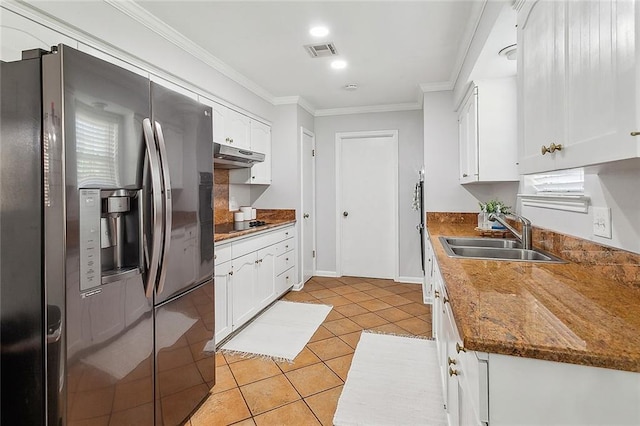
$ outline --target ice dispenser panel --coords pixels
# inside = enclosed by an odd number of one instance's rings
[[[84,291],[103,284],[127,279],[142,272],[142,211],[141,190],[128,190],[124,189],[112,190],[90,189],[80,189],[80,290]]]

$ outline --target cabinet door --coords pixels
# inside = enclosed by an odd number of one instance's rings
[[[476,182],[478,179],[478,100],[477,87],[474,87],[464,104],[459,115],[459,153],[460,157],[459,166],[459,174],[460,183]]]
[[[562,143],[563,127],[565,109],[564,74],[565,47],[564,42],[564,3],[557,1],[540,1],[526,4],[518,17],[518,49],[521,53],[518,60],[520,111],[518,119],[520,132],[520,173],[524,174],[539,171],[555,169],[555,157],[559,152],[542,155],[541,150],[542,145],[548,146],[552,143]]]
[[[625,1],[613,1],[581,2],[567,1],[566,6],[566,137],[563,142],[564,148],[557,156],[557,169],[583,166],[639,156],[640,141],[629,134],[633,131],[638,131],[636,120],[638,116],[638,75],[637,54],[638,46],[634,45],[634,28],[637,24],[637,2]],[[635,43],[639,40],[636,34]]]
[[[445,381],[446,383],[444,389],[445,403],[450,426],[460,425],[459,414],[459,382],[457,374],[459,374],[459,364],[458,355],[456,351],[456,343],[459,341],[457,337],[457,331],[451,310],[447,303],[443,303],[443,331],[446,350],[446,354],[445,361],[442,365],[444,369]]]
[[[212,121],[213,131],[213,141],[222,144],[230,145],[229,138],[227,135],[226,124],[226,115],[228,110],[229,109],[219,104],[213,103],[212,106],[212,111],[213,117]]]
[[[250,138],[250,119],[246,116],[230,109],[227,109],[225,119],[225,129],[227,133],[227,137],[229,137],[231,145],[241,148],[251,149]]]
[[[234,330],[250,319],[257,311],[257,298],[256,291],[257,277],[256,272],[257,253],[253,252],[232,260],[232,267],[233,277],[231,282],[232,294],[232,324]]]
[[[257,300],[258,310],[259,310],[265,307],[275,299],[275,263],[276,255],[275,244],[266,248],[259,250],[257,254],[257,258],[258,262],[257,267]]]
[[[271,184],[271,128],[265,124],[252,120],[251,121],[251,150],[265,154],[265,160],[261,163],[254,165],[251,169],[251,183],[256,184]]]
[[[231,282],[231,262],[229,261],[216,266],[214,276],[215,298],[215,342],[218,343],[232,332],[232,301],[229,293]]]

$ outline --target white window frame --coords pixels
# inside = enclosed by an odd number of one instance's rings
[[[590,203],[590,197],[584,193],[584,169],[571,169],[569,170],[553,171],[548,173],[523,176],[523,193],[518,194],[522,207],[528,207],[543,208],[574,212],[586,214]]]

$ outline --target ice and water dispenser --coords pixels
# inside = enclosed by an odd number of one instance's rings
[[[142,197],[142,190],[116,189],[80,189],[80,290],[84,291],[105,284],[126,279],[142,273],[143,264],[142,227],[142,214],[143,210]]]

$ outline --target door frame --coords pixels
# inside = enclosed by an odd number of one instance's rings
[[[304,159],[303,138],[305,135],[310,137],[312,141],[312,148],[315,152],[316,144],[315,134],[301,125],[300,130],[300,141],[301,145],[300,150],[300,200],[301,214],[304,215],[303,207],[304,193]],[[311,234],[313,251],[316,251],[316,229],[317,225],[316,218],[316,163],[315,156],[313,156],[311,173],[312,207],[310,214],[313,216],[313,225],[311,230]],[[302,217],[300,228],[300,267],[301,265],[300,276],[304,282],[304,268],[305,263],[304,246],[305,237],[304,228],[304,218]],[[315,275],[317,266],[317,256],[312,258],[312,277]],[[304,284],[303,282],[300,284],[301,288]]]
[[[394,202],[393,215],[393,219],[391,224],[394,236],[393,246],[394,264],[394,281],[399,282],[399,261],[398,257],[399,249],[398,218],[398,174],[399,170],[398,163],[398,130],[373,130],[369,131],[343,132],[336,132],[335,141],[335,154],[336,208],[336,276],[341,278],[342,274],[342,206],[342,172],[341,168],[342,164],[342,144],[344,140],[370,138],[379,138],[388,137],[392,138],[393,151],[393,156],[389,159],[393,168],[393,195],[392,199]]]

